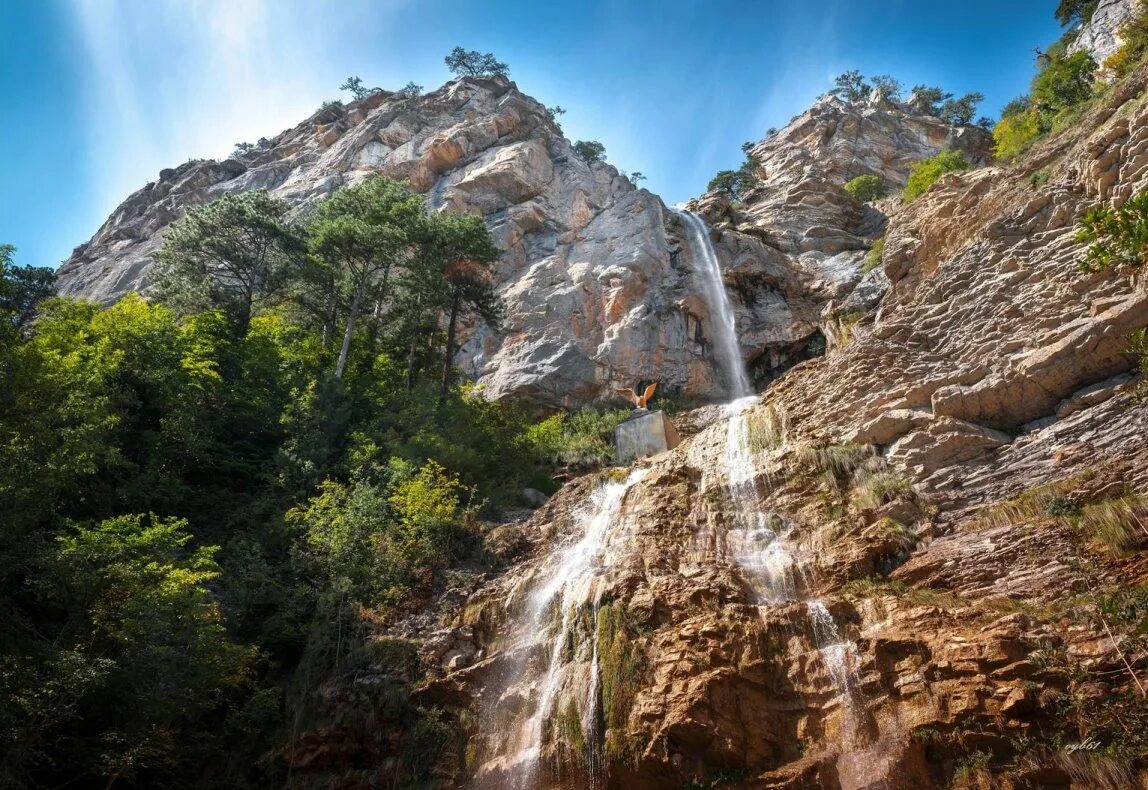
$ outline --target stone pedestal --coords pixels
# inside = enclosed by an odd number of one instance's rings
[[[630,418],[618,425],[615,431],[616,459],[618,464],[625,465],[637,459],[660,453],[677,446],[680,440],[673,423],[660,411],[651,412],[637,409]]]

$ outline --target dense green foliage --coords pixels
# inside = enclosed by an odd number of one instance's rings
[[[1060,0],[1054,14],[1057,20],[1062,26],[1070,26],[1080,24],[1089,20],[1098,5],[1099,0]]]
[[[883,179],[873,174],[865,174],[852,179],[844,184],[845,191],[860,202],[868,202],[882,198],[887,194],[887,188]]]
[[[971,124],[976,113],[976,108],[984,99],[984,94],[977,92],[972,92],[957,98],[946,98],[936,113],[938,117],[953,125],[967,125]]]
[[[570,414],[558,413],[530,427],[527,434],[530,444],[538,454],[538,460],[546,464],[586,468],[608,463],[614,454],[610,439],[616,426],[628,417],[630,412],[626,409],[597,410],[587,409]]]
[[[1021,154],[1043,135],[1064,124],[1078,108],[1082,106],[1092,97],[1096,63],[1086,51],[1080,51],[1067,56],[1059,46],[1039,55],[1038,61],[1041,67],[1031,84],[1030,94],[1013,99],[1003,108],[1000,120],[993,129],[995,155],[1006,159]]]
[[[849,70],[835,77],[835,87],[829,92],[847,102],[855,103],[863,100],[868,96],[872,89],[859,70]]]
[[[599,142],[595,141],[577,141],[572,147],[575,155],[588,165],[606,161],[605,146]]]
[[[509,68],[506,63],[498,61],[492,53],[482,53],[475,51],[468,51],[456,46],[444,59],[445,64],[452,73],[460,77],[466,76],[477,77],[509,77]]]
[[[938,153],[932,157],[915,163],[912,167],[904,190],[903,197],[906,203],[911,202],[921,195],[944,174],[968,169],[970,164],[961,152],[946,150]]]
[[[31,266],[15,266],[12,259],[16,249],[11,245],[0,243],[0,320],[18,329],[27,325],[32,318],[39,303],[54,293],[55,274],[51,269]]]
[[[395,763],[394,783],[413,783],[432,769],[449,732],[435,711],[421,709],[409,694],[418,658],[402,644],[371,638],[373,627],[419,606],[444,583],[443,570],[462,561],[483,566],[478,514],[517,505],[523,486],[545,487],[554,450],[513,404],[490,402],[454,378],[452,328],[470,315],[496,321],[500,310],[489,279],[498,251],[480,218],[428,213],[403,185],[379,178],[337,191],[297,225],[265,194],[222,200],[197,209],[166,238],[162,259],[182,264],[162,278],[164,304],[132,294],[109,308],[61,298],[41,302],[35,322],[19,332],[14,319],[28,300],[12,297],[24,283],[4,256],[0,339],[0,612],[0,786],[234,787],[283,785],[283,746],[340,715],[317,694],[320,681],[370,665],[386,676],[386,703],[362,726],[394,731],[394,744],[421,757]],[[574,416],[571,438],[604,427]],[[599,461],[607,455],[596,445],[579,457]]]
[[[1077,242],[1089,244],[1085,258],[1080,265],[1084,272],[1097,272],[1112,268],[1132,271],[1142,269],[1148,260],[1148,192],[1140,192],[1117,208],[1102,203],[1082,215],[1076,237]]]

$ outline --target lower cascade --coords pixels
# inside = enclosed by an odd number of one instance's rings
[[[609,629],[608,611],[600,606],[607,574],[626,542],[622,507],[627,494],[647,473],[637,468],[620,479],[611,479],[594,488],[578,517],[582,536],[560,552],[526,584],[532,586],[519,613],[507,612],[511,637],[521,640],[501,680],[502,692],[491,710],[485,711],[494,756],[483,764],[476,778],[475,786],[528,788],[562,783],[564,773],[575,775],[590,788],[605,786],[605,765],[601,752],[601,684],[599,662],[599,634]]]

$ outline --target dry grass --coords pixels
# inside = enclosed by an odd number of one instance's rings
[[[748,419],[748,432],[751,451],[758,453],[767,452],[778,449],[784,445],[788,430],[788,422],[784,412],[778,412],[772,404],[763,410],[757,411],[751,414]]]
[[[855,507],[862,510],[875,509],[883,505],[912,495],[913,491],[910,482],[902,476],[892,471],[880,471],[864,477],[854,488],[852,494],[852,501]]]
[[[1115,499],[1102,501],[1084,507],[1079,520],[1079,528],[1085,537],[1099,550],[1118,555],[1126,555],[1148,538],[1148,504],[1143,497],[1128,496]]]

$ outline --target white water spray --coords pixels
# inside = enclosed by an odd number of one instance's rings
[[[817,648],[845,709],[845,722],[848,737],[852,738],[855,734],[858,724],[857,675],[856,667],[857,651],[856,644],[842,636],[831,613],[821,601],[813,599],[806,602]]]
[[[515,786],[523,788],[536,786],[540,781],[544,726],[553,713],[558,695],[568,677],[569,662],[563,662],[563,653],[574,625],[573,618],[579,605],[591,604],[596,612],[604,573],[612,562],[611,546],[623,501],[629,489],[645,476],[647,470],[639,469],[631,472],[625,480],[607,483],[592,493],[590,506],[580,515],[585,526],[582,538],[561,552],[557,565],[543,584],[531,595],[525,625],[543,636],[547,630],[547,614],[556,610],[560,613],[560,626],[554,633],[549,647],[547,664],[533,712],[525,724],[521,749],[515,760]],[[582,725],[592,722],[596,731],[599,715],[596,623],[592,628],[591,666],[587,693],[583,701]],[[602,767],[598,758],[598,746],[595,742],[588,750],[588,770],[592,787],[600,785]]]
[[[700,217],[686,210],[674,208],[674,213],[681,218],[689,234],[695,265],[701,270],[703,285],[703,295],[709,307],[714,340],[715,354],[727,378],[728,390],[732,400],[742,398],[753,393],[745,368],[738,340],[733,310],[722,277],[719,262],[706,225]]]

